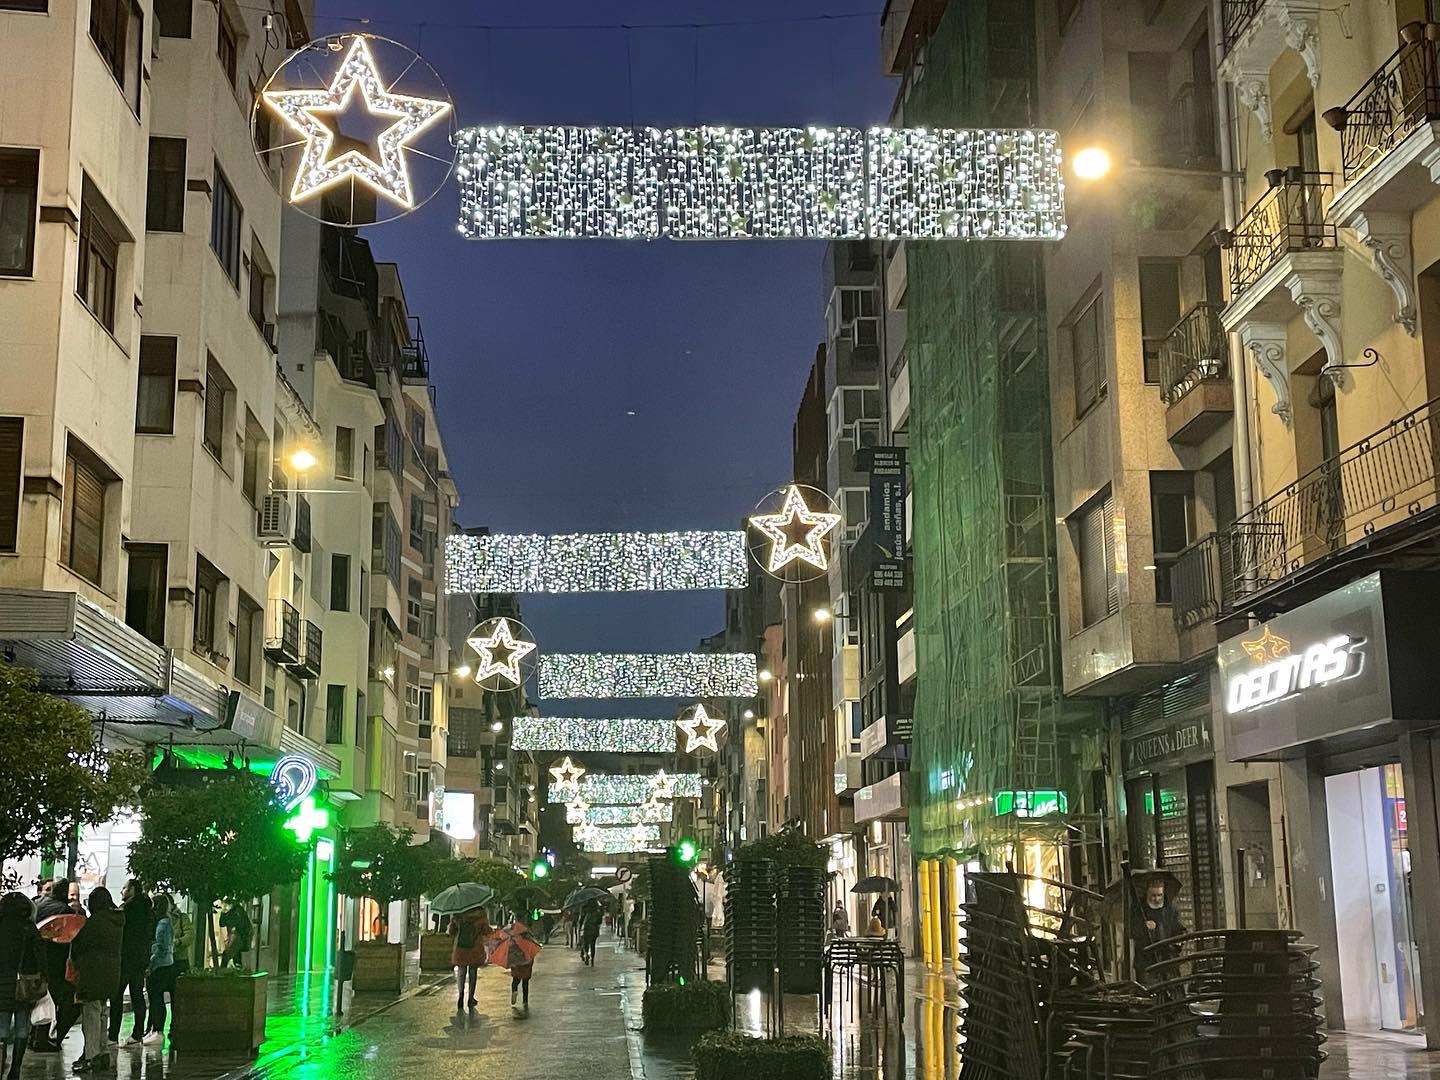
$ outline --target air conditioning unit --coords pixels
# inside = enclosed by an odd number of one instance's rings
[[[288,543],[292,525],[292,510],[288,500],[281,495],[271,494],[265,496],[261,505],[257,512],[257,537],[263,541],[272,542],[277,545]]]

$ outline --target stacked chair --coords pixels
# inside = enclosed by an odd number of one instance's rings
[[[732,994],[746,993],[756,990],[769,991],[773,989],[777,942],[776,925],[776,866],[771,860],[737,859],[725,867],[726,890],[724,904],[727,971]]]
[[[776,884],[776,925],[778,932],[778,960],[783,992],[793,994],[817,994],[821,991],[825,926],[824,896],[825,878],[823,870],[815,867],[789,866],[781,869]]]

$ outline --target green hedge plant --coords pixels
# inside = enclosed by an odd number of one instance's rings
[[[761,1039],[734,1032],[712,1032],[702,1036],[692,1049],[696,1080],[831,1080],[832,1075],[830,1047],[825,1040],[812,1036],[788,1036],[771,1039]]]
[[[647,1032],[660,1034],[701,1031],[727,1027],[730,1021],[731,1002],[728,984],[718,981],[701,980],[678,984],[656,984],[645,991],[642,1006],[643,1025]]]

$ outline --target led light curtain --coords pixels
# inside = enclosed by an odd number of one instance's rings
[[[667,654],[552,654],[542,655],[538,670],[538,694],[541,699],[566,699],[752,697],[758,692],[758,672],[754,654],[687,653]]]
[[[536,535],[529,534],[451,535],[446,541],[447,591],[451,593],[542,593],[666,591],[739,588],[748,582],[748,567],[744,533],[737,531],[689,531],[685,532]]]
[[[677,742],[675,722],[669,719],[621,718],[595,719],[521,716],[514,718],[511,739],[512,747],[520,750],[545,751],[664,754],[674,752]]]
[[[592,806],[611,805],[638,805],[646,802],[656,790],[656,781],[653,775],[598,774],[586,773],[577,784],[550,783],[546,797],[549,803],[566,803],[580,800]],[[680,773],[666,776],[665,787],[661,792],[662,799],[675,798],[699,798],[701,793],[701,779],[699,773]]]
[[[722,239],[755,237],[862,238],[1058,239],[1064,235],[1064,191],[1058,133],[1041,129],[760,128],[703,127],[671,129],[486,126],[460,131],[456,171],[461,187],[460,233],[471,239],[528,237]]]

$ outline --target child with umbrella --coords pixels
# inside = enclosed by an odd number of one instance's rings
[[[542,947],[531,934],[528,926],[517,919],[509,928],[496,932],[490,940],[488,951],[490,961],[510,970],[512,980],[511,1001],[512,1007],[516,1005],[517,995],[523,995],[523,1007],[528,1012],[530,982],[533,972],[533,962]]]

